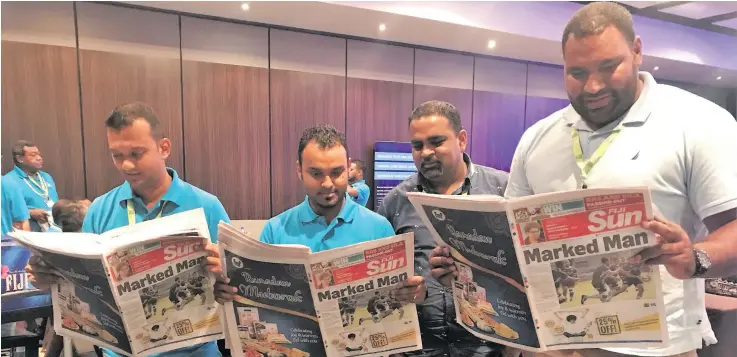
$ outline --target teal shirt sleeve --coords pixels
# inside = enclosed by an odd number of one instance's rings
[[[211,242],[216,243],[218,242],[218,226],[221,220],[230,225],[231,221],[222,204],[219,200],[215,200],[211,205],[207,211],[207,219],[208,227],[211,238]]]
[[[391,224],[383,217],[382,217],[378,231],[379,237],[376,238],[383,238],[390,237],[396,235],[396,234]]]
[[[85,233],[92,233],[99,234],[99,233],[95,226],[95,222],[97,219],[99,209],[101,205],[100,201],[96,199],[88,208],[87,212],[84,219],[81,231]]]
[[[4,195],[6,193],[10,196],[2,199],[10,199],[11,214],[12,220],[14,222],[22,222],[28,220],[30,217],[29,211],[20,190],[15,189],[11,186],[9,190],[3,190]]]
[[[259,240],[264,243],[273,244],[275,244],[273,240],[272,232],[271,223],[270,221],[267,221],[260,235]]]
[[[356,198],[356,202],[361,205],[365,206],[368,202],[370,195],[370,189],[367,184],[363,183],[361,183],[354,186],[358,191],[358,197]]]

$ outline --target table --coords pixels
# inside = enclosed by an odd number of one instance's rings
[[[34,290],[30,290],[16,293],[3,295],[1,298],[1,318],[3,323],[14,322],[34,319],[39,318],[50,318],[53,314],[50,293],[44,291]],[[39,344],[43,337],[37,335],[33,336],[2,336],[2,341],[1,343],[4,348],[25,347],[26,357],[37,357]]]

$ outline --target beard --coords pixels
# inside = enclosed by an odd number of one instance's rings
[[[331,193],[335,195],[334,199],[327,200],[322,196],[319,195],[315,197],[310,197],[310,200],[316,210],[317,211],[328,210],[341,205],[345,199],[345,191],[341,192],[336,190],[336,191]]]
[[[583,93],[575,98],[568,96],[572,106],[585,122],[592,125],[596,130],[616,120],[629,110],[636,100],[636,96],[638,84],[638,73],[635,71],[632,77],[624,88],[619,90],[611,89],[605,89],[594,94]],[[610,99],[607,105],[599,108],[591,109],[586,105],[586,101],[593,98],[599,98],[608,95]]]
[[[433,161],[431,162],[422,162],[419,170],[423,177],[429,181],[431,181],[440,177],[443,175],[444,171],[443,165],[438,161]],[[429,165],[429,167],[425,166]]]

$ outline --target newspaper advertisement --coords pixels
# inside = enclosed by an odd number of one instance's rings
[[[414,305],[401,302],[394,298],[394,288],[412,274],[413,239],[411,234],[384,239],[313,254],[304,246],[264,244],[225,224],[221,224],[219,232],[221,255],[231,285],[238,288],[234,301],[226,304],[225,312],[228,329],[226,336],[234,357],[273,355],[327,357],[373,355],[379,356],[421,349],[419,326]]]
[[[222,334],[218,305],[214,298],[213,291],[213,278],[205,266],[207,253],[204,249],[207,239],[193,234],[183,234],[178,236],[143,242],[115,249],[105,254],[105,261],[112,285],[131,337],[132,350],[139,354],[153,354],[187,346],[195,342],[202,343],[217,340]]]
[[[3,236],[1,242],[2,282],[0,286],[2,295],[11,295],[28,291],[35,290],[28,278],[25,268],[30,257],[30,251],[26,248],[14,241],[9,237]]]
[[[506,203],[500,200],[491,200],[473,201],[465,199],[451,199],[435,195],[413,195],[410,199],[435,237],[439,244],[449,246],[458,271],[458,277],[454,282],[452,287],[458,323],[479,338],[521,348],[536,349],[541,347],[528,301],[527,293],[518,262],[506,210]]]
[[[414,275],[414,234],[405,234],[339,249],[316,253],[310,256],[309,272],[312,279],[313,297],[323,333],[327,341],[328,356],[388,355],[421,349],[421,341],[417,313],[415,304],[403,301],[395,296],[395,291],[401,283]]]
[[[448,245],[459,275],[452,284],[459,324],[481,338],[528,350],[541,350],[596,347],[642,347],[666,345],[668,337],[659,270],[636,261],[633,257],[643,249],[657,244],[654,235],[640,226],[642,221],[653,217],[650,195],[648,188],[623,188],[619,189],[592,189],[539,195],[506,200],[499,197],[479,196],[451,197],[411,193],[411,200],[440,244]]]

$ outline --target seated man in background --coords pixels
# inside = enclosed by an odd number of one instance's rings
[[[74,200],[60,199],[52,208],[52,215],[54,223],[62,232],[81,232],[83,221],[90,203],[90,200]]]
[[[360,160],[351,160],[350,167],[348,173],[349,185],[347,189],[348,194],[354,201],[363,206],[367,205],[370,195],[370,188],[366,183],[364,177],[364,172],[365,164]]]
[[[344,135],[331,126],[322,125],[306,129],[300,139],[296,164],[297,173],[307,193],[304,201],[298,205],[267,221],[259,239],[263,242],[273,244],[298,244],[310,247],[313,253],[382,238],[394,236],[394,231],[389,222],[383,217],[347,198],[346,193],[348,185],[348,168],[351,162],[348,158]],[[216,299],[221,303],[231,300],[237,289],[227,285],[228,279],[223,277],[216,249],[212,244],[209,249],[212,256],[208,260],[214,273],[219,276],[220,283],[215,286]],[[414,301],[415,297],[425,298],[424,281],[421,277],[413,277],[404,283],[397,296],[405,301]]]

